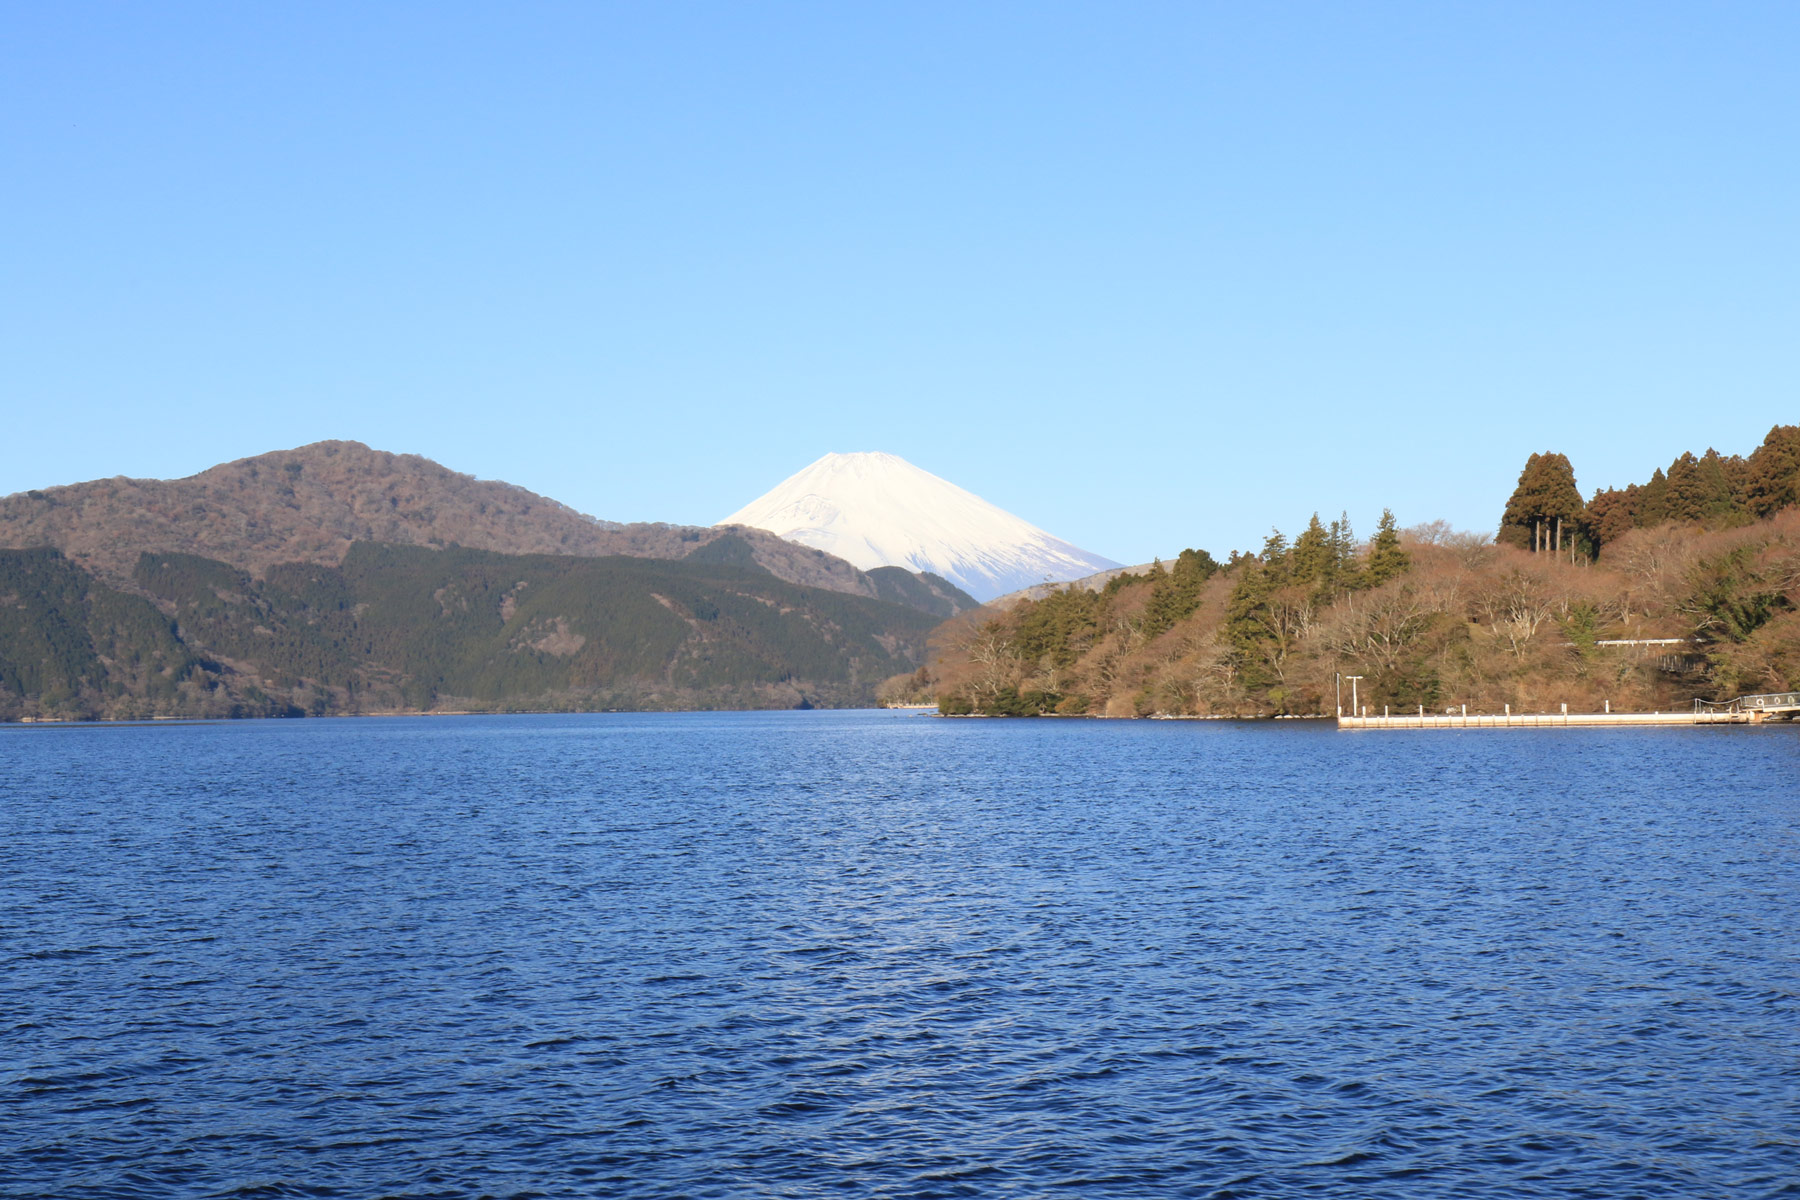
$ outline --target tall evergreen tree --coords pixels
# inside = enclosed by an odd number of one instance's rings
[[[1289,556],[1291,578],[1298,583],[1305,583],[1321,588],[1329,587],[1335,580],[1337,566],[1331,536],[1315,511],[1306,529],[1295,540]]]
[[[1568,459],[1563,454],[1547,452],[1531,455],[1506,506],[1497,541],[1532,550],[1558,550],[1570,546],[1585,516],[1585,506]]]
[[[1289,543],[1279,529],[1272,529],[1270,535],[1267,539],[1258,557],[1266,567],[1283,567],[1289,551]]]
[[[1245,685],[1253,689],[1272,687],[1282,681],[1286,657],[1299,635],[1287,618],[1286,606],[1279,601],[1286,584],[1285,560],[1249,560],[1243,563],[1227,604],[1224,631]]]
[[[1395,519],[1390,509],[1384,509],[1376,535],[1372,540],[1366,574],[1370,584],[1377,586],[1405,572],[1410,566],[1410,557],[1401,545]]]
[[[1368,582],[1363,576],[1358,563],[1358,548],[1348,513],[1340,512],[1339,518],[1333,521],[1328,528],[1328,540],[1334,565],[1331,591],[1335,593],[1364,586]]]
[[[1341,512],[1339,518],[1330,525],[1329,532],[1334,555],[1341,566],[1346,566],[1354,560],[1357,548],[1354,534],[1347,512]]]
[[[1218,564],[1203,550],[1186,549],[1181,552],[1172,569],[1153,581],[1151,596],[1146,606],[1144,618],[1145,636],[1155,636],[1168,629],[1199,607],[1204,584],[1218,569]]]
[[[1638,484],[1631,484],[1623,489],[1604,489],[1597,491],[1588,505],[1588,532],[1598,548],[1602,547],[1639,525],[1639,511],[1643,489]]]
[[[1286,659],[1298,641],[1303,617],[1310,605],[1310,586],[1293,577],[1294,550],[1279,530],[1273,530],[1260,555],[1239,561],[1236,583],[1228,600],[1224,632],[1238,665],[1243,684],[1252,689],[1277,689],[1284,682]]]
[[[1637,527],[1648,528],[1653,527],[1671,519],[1669,509],[1669,486],[1665,473],[1659,468],[1654,471],[1649,482],[1642,487],[1635,516]]]
[[[1736,497],[1731,464],[1709,448],[1703,456],[1697,458],[1692,452],[1684,453],[1672,463],[1667,475],[1667,514],[1669,519],[1728,525],[1741,511]]]
[[[1800,502],[1800,426],[1773,426],[1762,444],[1747,459],[1744,486],[1745,505],[1754,516],[1765,517]]]

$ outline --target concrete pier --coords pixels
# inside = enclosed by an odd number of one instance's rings
[[[1341,716],[1337,718],[1339,729],[1373,729],[1549,728],[1557,727],[1738,725],[1762,723],[1763,713],[1756,711],[1708,711],[1704,712],[1619,713],[1466,714],[1432,714],[1402,713],[1385,716]]]

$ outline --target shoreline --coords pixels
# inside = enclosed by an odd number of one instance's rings
[[[979,713],[940,713],[937,705],[878,705],[860,709],[817,709],[812,711],[862,711],[908,713],[951,719],[1008,720],[1021,719],[1274,722],[1279,721],[1335,721],[1337,729],[1349,731],[1544,728],[1744,726],[1800,724],[1794,719],[1773,718],[1759,711],[1459,714],[1396,714],[1363,717],[1321,714],[1188,714],[1156,713],[1141,716],[1109,717],[1092,713],[1044,713],[1028,719]],[[433,717],[718,713],[798,711],[785,709],[510,710],[501,712],[478,710],[394,710],[379,712],[325,714],[318,717],[239,716],[235,717],[169,716],[115,719],[63,719],[30,717],[0,722],[0,730],[31,728],[113,728],[277,721],[352,720]]]

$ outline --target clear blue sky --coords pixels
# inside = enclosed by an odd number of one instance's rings
[[[609,519],[711,523],[828,450],[887,449],[1081,545],[1128,562],[1198,544],[1219,553],[1345,508],[1365,534],[1381,510],[1489,530],[1530,451],[1569,453],[1584,489],[1638,479],[1685,448],[1748,452],[1774,422],[1800,420],[1800,4],[1047,4],[50,4],[5,0],[0,14],[0,493],[109,475],[168,476],[317,439],[348,438],[518,483]]]

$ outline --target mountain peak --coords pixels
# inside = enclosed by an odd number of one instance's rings
[[[830,452],[719,523],[747,525],[841,557],[866,570],[886,565],[939,574],[982,601],[1045,580],[1075,579],[1118,564],[1056,538],[1036,526],[889,452]]]

